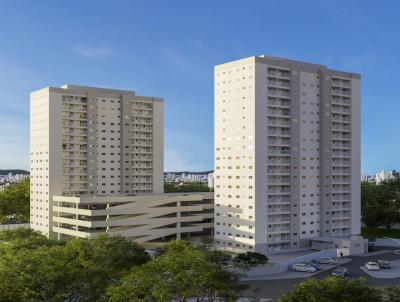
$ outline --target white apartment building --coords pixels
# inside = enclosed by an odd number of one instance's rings
[[[215,236],[218,247],[238,252],[253,251],[266,253],[310,247],[310,240],[319,237],[360,235],[360,74],[331,70],[324,66],[267,56],[255,56],[215,66],[214,75],[215,101],[215,160],[214,164],[215,218]]]
[[[30,102],[30,160],[31,180],[30,227],[48,236],[52,236],[53,218],[53,196],[103,196],[131,194],[163,193],[163,99],[139,96],[131,91],[79,86],[67,84],[60,88],[48,87],[31,93]]]
[[[382,170],[381,172],[376,174],[375,177],[375,182],[379,184],[380,183],[386,181],[394,180],[395,179],[399,177],[399,172],[394,171],[396,170],[390,171],[386,171]]]

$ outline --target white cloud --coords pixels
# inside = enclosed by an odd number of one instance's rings
[[[71,48],[76,52],[76,53],[80,55],[89,59],[98,60],[102,60],[107,58],[111,56],[112,54],[112,50],[106,47],[92,47],[80,45],[76,45]]]

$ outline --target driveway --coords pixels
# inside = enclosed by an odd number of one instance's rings
[[[345,257],[351,259],[351,261],[338,266],[346,267],[349,272],[349,278],[357,278],[362,277],[366,279],[368,284],[374,287],[381,287],[391,285],[400,285],[400,278],[375,278],[364,272],[361,268],[366,262],[371,261],[375,262],[380,259],[384,259],[393,262],[400,259],[400,254],[397,254],[391,251],[384,251],[384,252],[368,255]],[[244,281],[243,283],[247,284],[252,288],[259,288],[261,297],[264,298],[270,298],[274,301],[286,293],[292,290],[295,285],[305,280],[307,277],[302,276],[295,279],[282,279],[284,278],[269,280],[260,280]],[[335,268],[333,265],[332,268],[326,270],[311,276],[317,279],[323,279],[330,275]]]

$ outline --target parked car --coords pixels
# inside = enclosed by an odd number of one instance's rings
[[[373,262],[367,262],[365,265],[365,267],[369,270],[374,271],[378,271],[380,268],[378,264],[379,263]]]
[[[346,278],[348,275],[348,269],[344,267],[339,267],[337,268],[332,272],[332,276],[337,276]]]
[[[390,261],[381,259],[382,260],[378,260],[377,262],[379,266],[379,268],[388,269],[392,268],[391,267],[391,265]]]
[[[289,270],[292,271],[304,272],[313,273],[317,271],[317,269],[316,268],[311,266],[307,264],[302,263],[300,264],[294,264],[291,266],[290,266]]]
[[[322,269],[320,265],[318,264],[320,263],[309,262],[311,263],[308,263],[306,264],[313,267],[318,271]]]
[[[333,258],[321,258],[317,260],[320,262],[318,263],[325,264],[330,264],[332,265],[337,264],[337,260]]]

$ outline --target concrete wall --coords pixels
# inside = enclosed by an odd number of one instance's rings
[[[25,223],[23,224],[0,224],[0,232],[3,231],[10,230],[14,230],[22,228],[29,228],[30,226],[30,224],[29,223]]]
[[[375,246],[382,246],[393,247],[400,248],[400,239],[390,238],[380,238],[370,243]]]

